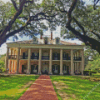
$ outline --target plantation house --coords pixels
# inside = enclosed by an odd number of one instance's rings
[[[61,41],[59,37],[55,37],[57,38],[53,39],[53,34],[51,33],[52,34],[48,37],[49,36],[42,36],[41,34],[40,38],[33,37],[33,39],[32,40],[24,41],[20,41],[11,43],[7,43],[7,47],[6,62],[6,68],[8,72],[9,73],[28,74],[61,74],[59,75],[67,74],[65,75],[70,74],[72,75],[77,74],[83,74],[84,66],[84,47],[83,45],[79,45],[75,43],[71,43],[63,41]]]

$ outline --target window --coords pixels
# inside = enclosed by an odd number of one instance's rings
[[[57,57],[57,53],[55,53],[56,58]]]
[[[37,53],[35,51],[34,55],[37,56]]]
[[[63,56],[64,57],[66,57],[66,53],[64,51]]]

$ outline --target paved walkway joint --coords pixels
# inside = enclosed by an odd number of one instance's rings
[[[56,92],[55,92],[51,81],[49,76],[45,75],[41,75],[29,88],[20,98],[19,100],[58,100],[57,97]]]

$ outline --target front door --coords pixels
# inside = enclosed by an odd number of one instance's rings
[[[68,76],[69,72],[69,66],[63,65],[63,74],[67,74]]]
[[[42,74],[48,74],[49,70],[48,65],[43,65],[42,70]]]
[[[59,65],[55,64],[54,66],[53,64],[52,70],[53,74],[59,74],[60,73],[60,69]]]
[[[22,65],[22,73],[25,74],[26,73],[26,69],[25,65]]]
[[[31,65],[31,74],[37,74],[38,72],[38,65]]]

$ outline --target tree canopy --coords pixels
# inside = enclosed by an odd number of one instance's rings
[[[54,17],[56,14],[54,12],[49,13],[45,11],[45,14],[44,11],[43,13],[44,9],[41,4],[42,3],[39,3],[39,0],[38,1],[38,2],[33,0],[11,0],[11,3],[9,2],[5,4],[4,2],[0,0],[1,1],[0,6],[0,46],[11,36],[15,36],[13,37],[17,38],[16,34],[19,33],[19,35],[24,35],[22,34],[28,35],[35,36],[33,35],[40,33],[38,34],[42,34],[43,33],[43,29],[47,29],[47,27],[41,20],[47,19],[46,20],[50,21],[50,18]]]
[[[93,49],[98,51],[100,54],[100,27],[99,29],[100,21],[100,6],[98,5],[96,5],[99,1],[98,2],[94,1],[95,11],[93,5],[94,4],[88,5],[87,6],[83,0],[70,0],[70,2],[67,0],[55,0],[54,4],[55,12],[56,10],[59,14],[58,17],[55,18],[55,22],[61,25],[62,27],[61,32],[62,36],[69,38],[77,38],[83,42],[85,43],[85,45],[89,46]]]
[[[42,34],[43,30],[43,29],[47,29],[47,26],[40,20],[47,20],[50,28],[52,29],[50,30],[54,30],[58,24],[59,25],[62,26],[61,33],[65,38],[77,38],[93,49],[98,51],[100,54],[100,30],[99,26],[100,22],[100,11],[100,6],[98,5],[99,1],[100,0],[94,0],[92,4],[87,6],[83,0],[42,0],[42,2],[40,3],[36,1],[30,0],[11,0],[12,3],[10,3],[4,4],[3,1],[0,5],[1,10],[0,11],[1,16],[0,17],[0,45],[4,43],[9,37],[15,35],[16,39],[18,37],[14,34],[19,33],[21,36],[22,34],[29,35],[34,35],[35,33],[39,34],[38,33]]]

